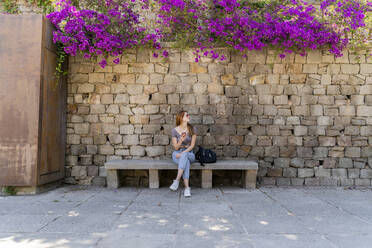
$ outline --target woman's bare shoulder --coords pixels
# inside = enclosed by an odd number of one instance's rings
[[[173,127],[175,128],[172,128],[171,132],[173,136],[176,136],[179,132],[177,129],[177,127]]]

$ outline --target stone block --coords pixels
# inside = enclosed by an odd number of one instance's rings
[[[225,86],[225,95],[228,97],[237,97],[241,96],[242,92],[241,87],[239,86]]]
[[[313,151],[311,147],[297,147],[297,156],[301,158],[311,158],[313,155]]]
[[[190,104],[194,105],[195,103],[195,96],[192,94],[182,94],[181,100],[181,104]]]
[[[297,177],[297,169],[295,168],[284,168],[283,171],[283,177],[292,178]]]
[[[149,147],[145,147],[146,155],[146,156],[153,157],[160,156],[165,154],[165,147],[163,146],[147,146]]]
[[[360,69],[359,66],[359,64],[341,64],[341,70],[343,74],[358,74]]]
[[[289,158],[275,158],[274,161],[274,166],[277,168],[285,168],[289,167],[291,159]]]
[[[310,115],[309,106],[305,105],[306,106],[292,106],[292,111],[293,115],[300,116],[308,116]]]
[[[149,81],[150,85],[159,85],[163,83],[164,79],[164,75],[160,74],[159,74],[153,73],[155,74],[150,74]],[[176,79],[174,82],[178,82]],[[177,78],[176,76],[175,78]]]
[[[267,171],[267,176],[272,177],[281,177],[283,174],[283,168],[268,168]]]
[[[298,176],[299,178],[312,177],[314,176],[314,169],[312,168],[299,168],[298,171]]]
[[[90,127],[89,123],[76,123],[78,124],[74,124],[75,135],[76,134],[88,134],[89,132],[89,127]]]
[[[143,93],[143,85],[139,85],[136,84],[132,85],[127,85],[127,91],[129,94],[130,95],[138,95],[142,93]]]
[[[366,186],[370,186],[371,184],[371,179],[357,179],[359,178],[355,179],[355,186],[364,186],[362,187]]]
[[[150,103],[153,104],[163,104],[167,103],[166,95],[165,94],[155,93],[151,95],[151,98]]]
[[[221,76],[221,81],[223,85],[236,85],[236,82],[234,76],[231,74],[228,74]]]
[[[317,119],[317,124],[321,126],[328,126],[333,125],[333,118],[328,116],[319,116]]]
[[[321,166],[319,167],[315,167],[314,170],[315,173],[315,177],[324,177],[328,178],[331,177],[331,169],[326,169]]]
[[[122,136],[119,134],[109,134],[108,136],[110,144],[114,144],[113,145],[122,143]]]
[[[349,158],[340,158],[340,160],[338,166],[338,167],[343,168],[353,168],[353,160]]]
[[[361,64],[360,67],[360,74],[372,74],[372,64]]]
[[[345,150],[345,157],[357,158],[360,157],[361,153],[360,147],[346,147]]]
[[[78,88],[77,93],[93,93],[95,88],[94,84],[84,83],[85,84],[80,84]]]
[[[138,145],[139,143],[139,139],[137,134],[132,134],[134,135],[123,135],[123,145]]]
[[[353,178],[355,179],[360,177],[360,169],[356,168],[351,168],[347,169],[348,171],[348,178]]]
[[[179,94],[170,94],[166,97],[168,97],[168,104],[178,105],[180,101],[180,99]]]
[[[288,96],[286,95],[283,95],[279,96],[274,96],[274,104],[277,105],[287,105],[288,103]]]
[[[190,72],[193,73],[207,73],[207,67],[203,66],[199,63],[190,63]]]
[[[131,104],[147,104],[149,101],[149,96],[144,94],[140,94],[142,95],[133,95],[129,97],[129,100]]]
[[[99,145],[98,148],[98,153],[104,155],[113,155],[114,153],[114,147],[111,145]]]
[[[250,77],[249,80],[250,85],[260,85],[265,83],[265,75],[259,74],[260,75],[255,75]]]
[[[125,94],[118,94],[115,96],[114,103],[117,104],[129,104],[129,95]]]
[[[311,73],[316,74],[318,71],[318,65],[316,64],[304,64],[303,67],[303,73]]]
[[[119,128],[117,124],[105,123],[102,126],[102,133],[105,134],[110,134],[114,133],[118,134],[119,132]]]
[[[295,126],[294,129],[294,135],[297,136],[303,136],[307,134],[307,130],[308,130],[306,126]]]
[[[169,71],[171,73],[187,73],[191,70],[190,69],[189,63],[170,63],[169,66],[170,64]]]
[[[361,169],[360,172],[360,178],[363,178],[361,179],[366,178],[371,179],[372,177],[372,169]]]
[[[259,95],[259,104],[273,104],[273,96],[271,95]]]
[[[169,143],[169,136],[167,135],[155,135],[154,138],[154,145],[168,145]]]
[[[336,144],[336,139],[333,137],[324,137],[320,136],[319,138],[318,136],[319,141],[319,145],[322,146],[335,146]]]
[[[366,117],[371,117],[372,115],[372,106],[357,106],[357,116]]]
[[[331,169],[332,171],[332,177],[335,178],[347,178],[347,169],[343,168],[335,168]]]
[[[316,178],[308,177],[310,178],[305,178],[305,180],[304,184],[307,186],[319,186],[320,184],[320,178]]]
[[[145,148],[143,146],[133,145],[132,147],[131,145],[129,151],[130,155],[135,156],[145,156]]]
[[[135,80],[136,78],[136,84],[142,84],[144,85],[149,84],[149,76],[146,74],[136,74]]]

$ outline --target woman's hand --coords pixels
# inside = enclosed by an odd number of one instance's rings
[[[183,132],[181,135],[180,140],[181,138],[182,142],[186,139],[186,132]]]

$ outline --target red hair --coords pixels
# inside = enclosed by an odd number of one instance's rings
[[[179,126],[182,124],[184,115],[187,112],[185,111],[180,111],[176,116],[176,125]],[[193,126],[191,124],[187,123],[188,133],[189,131],[190,136],[194,135],[193,134]]]

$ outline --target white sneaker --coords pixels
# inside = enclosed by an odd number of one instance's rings
[[[170,187],[171,190],[176,191],[177,190],[179,185],[179,181],[175,180],[173,180],[173,182],[171,186]]]
[[[187,197],[191,197],[191,193],[190,189],[191,191],[190,187],[186,187],[188,188],[185,188],[184,192],[184,196]]]

